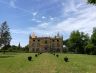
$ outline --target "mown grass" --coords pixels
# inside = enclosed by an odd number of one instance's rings
[[[35,57],[35,53],[14,53],[16,54],[12,53],[14,54],[10,53],[6,53],[4,56],[4,54],[0,54],[0,73],[96,73],[96,56],[90,55],[73,54],[59,54],[59,57],[54,56],[53,54],[45,53],[42,54],[37,57]],[[64,58],[66,55],[69,59],[69,62],[65,63],[67,62],[64,62]],[[29,56],[32,56],[32,61],[28,61],[27,57]]]

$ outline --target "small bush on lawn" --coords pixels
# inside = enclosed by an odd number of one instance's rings
[[[36,57],[39,55],[35,54],[35,58]]]
[[[55,53],[52,54],[55,56]]]
[[[58,53],[56,56],[57,57],[59,57]]]
[[[32,57],[30,56],[28,56],[28,61],[31,61],[32,59]]]
[[[68,57],[65,57],[64,60],[65,62],[69,62],[68,59]]]

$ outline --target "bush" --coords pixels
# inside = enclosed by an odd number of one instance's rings
[[[42,54],[41,52],[40,54]]]
[[[55,56],[55,53],[52,54]]]
[[[32,57],[30,56],[28,56],[28,60],[31,61],[32,59]]]
[[[35,58],[36,57],[39,55],[35,54]]]
[[[57,57],[59,57],[58,53],[56,56]]]
[[[64,60],[65,62],[69,62],[68,59],[68,57],[65,57]]]

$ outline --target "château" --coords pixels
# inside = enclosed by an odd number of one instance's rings
[[[33,34],[29,36],[29,52],[62,52],[63,44],[63,36],[60,36],[59,33],[55,36],[53,37],[49,37],[51,36],[47,37],[48,36],[45,37],[41,36],[43,37],[39,37],[34,34],[36,33],[33,33]]]

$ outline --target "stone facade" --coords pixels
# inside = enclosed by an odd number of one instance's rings
[[[30,35],[29,38],[29,52],[51,52],[49,51],[58,52],[62,52],[63,44],[63,37],[60,37],[59,34],[57,36],[51,37],[39,37],[35,36],[34,32],[31,37]]]

